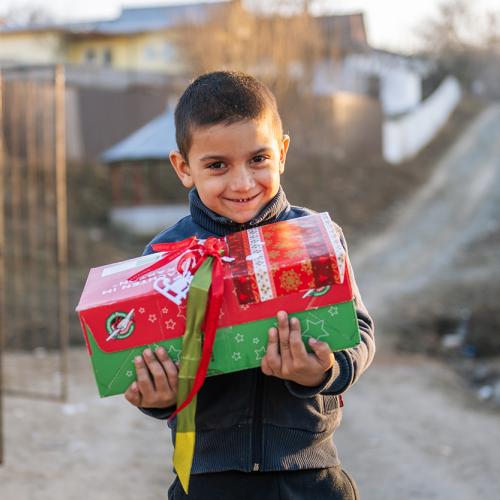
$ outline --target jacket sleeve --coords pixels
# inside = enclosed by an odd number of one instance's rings
[[[175,405],[165,408],[144,408],[140,407],[139,410],[145,414],[149,416],[157,419],[164,420],[168,419],[174,411],[176,407]]]
[[[306,387],[290,381],[285,381],[285,384],[292,395],[301,398],[312,397],[319,394],[337,395],[344,392],[355,383],[372,362],[375,352],[374,324],[362,300],[349,259],[347,259],[349,268],[361,340],[360,344],[352,348],[334,352],[335,364],[327,373],[325,380],[321,385],[314,387]],[[347,245],[344,236],[340,227],[336,226],[342,244],[347,253]]]

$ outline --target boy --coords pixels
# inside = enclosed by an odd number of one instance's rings
[[[341,419],[341,394],[356,381],[371,362],[375,350],[373,324],[353,281],[358,320],[362,341],[359,346],[333,354],[324,342],[309,340],[313,353],[308,354],[302,342],[298,320],[289,321],[285,311],[277,311],[278,327],[270,329],[267,349],[260,368],[207,378],[198,395],[196,417],[196,445],[188,496],[184,493],[177,478],[169,489],[169,499],[191,498],[208,500],[241,499],[358,499],[357,488],[340,466],[332,436]],[[215,72],[201,76],[189,85],[180,99],[175,112],[176,137],[179,150],[170,154],[170,161],[183,185],[191,189],[189,196],[191,214],[155,237],[151,243],[172,242],[195,235],[200,238],[224,235],[247,228],[308,215],[314,212],[304,208],[290,206],[280,185],[290,140],[283,132],[275,98],[266,86],[251,76],[232,72]],[[161,419],[167,419],[175,408],[177,385],[177,368],[161,347],[154,353],[147,349],[135,361],[137,380],[124,395],[128,401],[148,415]],[[170,425],[175,440],[176,419]],[[343,244],[345,244],[340,228],[336,226]],[[145,253],[152,253],[151,244],[146,247]]]

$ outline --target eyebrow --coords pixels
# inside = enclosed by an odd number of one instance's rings
[[[208,161],[206,160],[217,161],[224,160],[227,158],[222,155],[212,155],[211,154],[201,157],[199,161]],[[263,153],[272,150],[272,147],[266,147],[264,146],[253,152],[251,152],[249,156],[255,156]]]

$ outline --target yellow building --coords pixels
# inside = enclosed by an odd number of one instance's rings
[[[57,28],[45,27],[47,28],[18,28],[14,29],[0,28],[0,65],[3,64],[53,64],[65,61],[65,33],[61,30]]]
[[[119,17],[113,20],[27,27],[0,27],[0,64],[52,64],[62,62],[70,64],[104,67],[120,70],[128,70],[178,74],[185,69],[175,43],[175,32],[187,25],[204,23],[217,9],[224,8],[227,2],[214,2],[153,7],[124,8]]]

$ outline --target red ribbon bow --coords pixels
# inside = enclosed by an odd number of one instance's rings
[[[190,403],[193,398],[203,385],[211,358],[222,301],[224,286],[223,267],[222,258],[226,251],[224,240],[213,237],[201,241],[192,237],[178,242],[154,244],[151,246],[155,252],[168,252],[154,263],[130,277],[129,280],[134,281],[144,275],[161,267],[182,255],[177,265],[178,273],[183,274],[188,271],[194,274],[208,256],[213,257],[212,278],[207,307],[203,327],[204,339],[201,360],[191,390],[184,402],[178,406],[175,412],[171,415],[170,419],[172,418]]]

